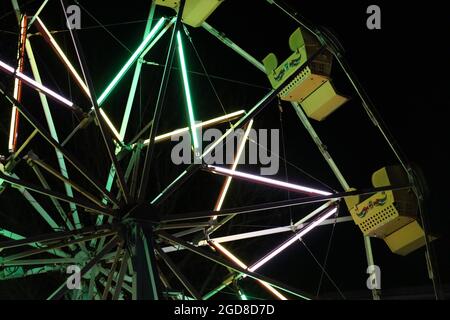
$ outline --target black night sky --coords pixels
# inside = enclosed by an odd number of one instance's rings
[[[409,161],[421,168],[428,184],[429,194],[425,202],[425,211],[430,223],[430,233],[439,237],[433,243],[441,283],[445,288],[450,282],[448,183],[450,176],[448,168],[448,102],[450,62],[447,30],[450,17],[441,2],[381,1],[292,1],[284,0],[286,4],[314,24],[326,27],[336,35],[345,49],[345,56]],[[356,225],[350,222],[316,229],[304,239],[306,246],[300,243],[292,246],[260,271],[266,275],[324,299],[342,299],[336,287],[348,298],[370,298],[370,292],[366,288],[366,261],[362,234]],[[207,78],[192,46],[186,43],[187,68],[198,73],[190,73],[191,86],[198,119],[206,120],[223,114],[221,103],[227,112],[252,108],[271,88],[266,76],[201,28],[188,27],[192,40],[220,98],[219,102]],[[349,183],[357,189],[371,188],[371,174],[385,165],[397,164],[395,157],[380,133],[372,124],[342,70],[335,64],[331,74],[338,91],[352,99],[323,122],[311,121]],[[78,33],[97,95],[101,93],[111,79],[141,41],[150,5],[150,0],[106,1],[80,1],[82,12],[82,28]],[[260,61],[270,52],[276,53],[280,61],[289,54],[288,38],[298,24],[264,0],[226,0],[207,21]],[[287,161],[286,170],[290,181],[334,191],[342,189],[289,103],[282,102],[282,114],[275,99],[254,121],[257,128],[283,128],[283,142]],[[373,239],[374,262],[382,269],[382,298],[406,296],[433,298],[422,247],[406,257],[393,255],[382,240]],[[126,139],[132,139],[152,117],[170,36],[169,31],[144,59],[161,65],[144,64]],[[177,191],[163,207],[164,214],[212,210],[224,178],[201,172]],[[33,26],[31,38],[44,84],[74,101],[86,111],[91,107]],[[8,187],[0,196],[0,227],[26,235],[35,235],[52,231],[15,190]],[[103,181],[107,175],[110,163],[97,127],[91,125],[77,134],[67,147],[91,173]],[[217,234],[233,234],[289,224],[291,219],[296,221],[316,207],[306,206],[241,216]],[[0,299],[43,299],[61,282],[61,275],[49,274],[18,280],[0,281]],[[178,253],[172,257],[195,285],[205,291],[214,288],[227,273],[226,269],[218,267],[192,254]],[[187,125],[180,74],[176,60],[170,79],[159,132],[163,133]],[[236,180],[225,203],[225,208],[282,200],[296,195]],[[0,60],[13,65],[16,59],[18,25],[9,0],[0,0]],[[170,143],[156,146],[154,167],[151,172],[149,194],[157,194],[186,168],[170,165]],[[61,30],[54,35],[71,61],[76,61],[70,36],[65,27],[60,1],[51,0],[41,15],[50,30]],[[249,263],[256,260],[276,244],[286,240],[287,234],[281,234],[260,239],[229,244],[230,249]],[[119,127],[132,77],[131,70],[104,105],[114,123]],[[79,118],[52,102],[51,107],[60,138],[66,137],[79,122]],[[10,104],[0,96],[0,154],[8,155],[7,142],[9,127]],[[45,120],[37,94],[26,87],[22,102],[43,125]],[[379,5],[382,12],[382,30],[368,30],[366,8],[373,3]],[[42,138],[37,138],[32,151],[57,169],[55,154]],[[241,284],[251,297],[271,298],[247,278]],[[21,10],[32,16],[43,1],[20,0]],[[34,183],[39,182],[23,161],[16,168],[20,177]],[[25,119],[21,119],[20,142],[33,130]],[[12,91],[13,79],[0,71],[0,82]],[[324,275],[314,258],[323,264],[326,258],[326,270],[333,283]],[[284,162],[280,161],[279,179],[286,180]],[[170,9],[159,8],[156,16],[175,14]],[[92,224],[96,218],[90,215],[82,217],[84,224]],[[222,299],[233,298],[231,289],[218,296]],[[62,185],[50,179],[50,184],[64,193]],[[52,204],[42,196],[36,197],[50,208]],[[340,216],[349,215],[346,206],[342,204]],[[25,73],[31,75],[30,65],[25,63]],[[252,171],[254,167],[244,166],[242,170]]]

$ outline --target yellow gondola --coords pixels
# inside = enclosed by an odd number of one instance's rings
[[[293,53],[282,63],[278,66],[278,59],[274,53],[268,54],[263,60],[266,73],[273,88],[277,88],[281,86],[285,87],[280,94],[280,99],[288,101],[294,101],[300,103],[307,116],[318,121],[322,121],[338,108],[348,101],[348,98],[337,94],[331,82],[330,76],[333,56],[326,50],[315,56],[302,73],[297,76],[292,82],[285,84],[286,79],[305,64],[308,60],[308,58],[314,55],[320,47],[318,43],[312,37],[307,34],[303,35],[301,29],[297,28],[291,35],[289,39],[289,46]]]

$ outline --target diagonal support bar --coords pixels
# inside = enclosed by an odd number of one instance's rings
[[[207,218],[216,216],[227,216],[235,214],[245,214],[263,211],[302,205],[343,199],[343,198],[353,196],[374,194],[380,192],[386,191],[403,190],[411,189],[411,186],[401,186],[397,187],[393,186],[377,188],[371,189],[337,193],[327,196],[318,196],[287,200],[263,204],[248,206],[237,208],[224,209],[220,211],[209,211],[194,213],[178,214],[162,217],[161,223],[165,223],[182,221]]]
[[[95,213],[99,213],[111,216],[114,216],[111,209],[99,207],[94,205],[89,202],[79,199],[72,197],[68,197],[64,194],[36,186],[28,183],[21,180],[16,179],[6,175],[0,172],[0,179],[5,181],[13,186],[17,186],[20,188],[24,188],[31,191],[51,197],[55,198],[62,201],[80,206],[90,211]]]
[[[107,152],[112,163],[114,167],[118,182],[119,187],[123,195],[125,202],[128,203],[129,201],[129,194],[127,186],[125,182],[124,177],[122,171],[115,154],[114,149],[112,145],[112,139],[110,139],[109,132],[106,128],[107,124],[106,125],[104,117],[102,117],[96,97],[92,79],[89,72],[86,61],[81,44],[75,31],[69,28],[70,33],[75,47],[84,77],[86,83],[89,90],[90,94],[91,101],[94,108],[94,113],[98,122],[99,127]],[[61,0],[61,4],[63,9],[67,20],[67,15],[65,9],[64,0]]]
[[[199,158],[199,160],[203,160],[207,156],[231,134],[235,130],[241,128],[247,124],[255,117],[266,107],[268,106],[273,99],[277,97],[280,92],[284,89],[284,86],[280,86],[277,88],[272,90],[268,93],[243,117],[224,134],[212,144],[210,146]],[[292,81],[307,68],[309,64],[324,48],[323,47],[310,57],[306,63],[292,74],[286,81],[286,83],[290,83]],[[194,163],[189,166],[175,181],[180,179],[183,176],[195,170],[199,165]],[[154,141],[156,134],[152,135],[149,139],[150,142]],[[152,201],[152,203],[156,202],[157,200],[163,194],[160,194],[157,198]],[[149,146],[147,150],[147,155],[148,155],[151,147],[154,143]],[[141,187],[143,182],[145,175],[141,181]],[[144,179],[148,180],[148,176]],[[153,131],[154,126],[152,126]]]
[[[43,137],[69,161],[90,183],[99,191],[111,202],[116,205],[118,204],[113,200],[113,196],[105,190],[91,177],[80,163],[74,159],[75,158],[53,138],[39,123],[23,105],[12,97],[4,88],[3,84],[0,83],[0,93],[7,99],[11,102],[16,104],[17,107],[21,113],[34,128],[38,130],[42,137]]]
[[[143,172],[138,192],[138,197],[139,201],[143,202],[147,193],[147,188],[151,166],[155,145],[154,141],[158,130],[160,118],[162,113],[167,88],[176,48],[176,35],[181,25],[181,20],[185,2],[185,0],[180,0],[180,2],[177,16],[170,42],[164,70],[158,95],[149,135],[149,139],[150,143],[147,149],[143,167]]]
[[[186,289],[196,300],[202,300],[201,296],[188,280],[180,271],[176,265],[161,249],[157,246],[156,245],[156,250],[158,254],[165,263]]]
[[[18,45],[17,60],[18,62],[16,72],[22,73],[24,68],[24,64],[25,50],[27,39],[27,24],[28,18],[26,15],[22,15],[20,23],[20,33]],[[14,153],[16,149],[18,135],[19,121],[19,113],[16,107],[13,105],[11,114],[10,131],[8,145],[9,152]],[[22,80],[16,78],[14,85],[14,97],[20,102],[22,98]]]
[[[272,279],[247,270],[243,268],[238,266],[232,265],[227,261],[221,257],[217,257],[186,242],[182,240],[162,232],[158,232],[157,234],[160,238],[169,242],[176,245],[179,245],[186,248],[188,250],[216,263],[232,270],[236,272],[244,274],[249,277],[256,280],[260,280],[265,282],[276,288],[284,291],[293,295],[307,300],[311,299],[309,294],[302,292],[287,285],[279,283],[279,282]]]
[[[85,274],[91,270],[93,266],[99,262],[102,258],[105,255],[111,251],[117,244],[119,240],[119,238],[118,237],[114,237],[100,252],[85,265],[81,271],[81,274]],[[60,287],[47,298],[47,300],[58,300],[62,298],[68,291],[69,289],[66,284],[66,282],[64,282]]]

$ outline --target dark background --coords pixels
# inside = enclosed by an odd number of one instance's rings
[[[448,157],[448,97],[449,47],[444,34],[448,27],[449,15],[441,2],[431,1],[421,5],[405,1],[360,1],[356,4],[333,1],[285,1],[295,10],[315,24],[325,26],[336,34],[346,50],[345,56],[377,107],[382,117],[411,162],[416,163],[424,172],[430,191],[425,213],[430,221],[430,231],[440,237],[434,243],[442,285],[449,282],[449,250]],[[260,271],[276,279],[325,298],[340,298],[336,286],[348,297],[367,298],[370,294],[365,287],[366,265],[362,234],[353,223],[318,228],[304,239],[316,258],[323,264],[332,238],[326,268],[335,285],[325,276],[319,292],[318,287],[323,273],[306,248],[300,244],[291,247]],[[313,124],[349,183],[356,188],[369,188],[371,173],[384,166],[397,163],[395,158],[380,134],[371,123],[341,70],[335,65],[333,72],[334,83],[341,93],[354,98],[323,122]],[[82,29],[79,34],[98,95],[131,53],[141,40],[149,7],[148,1],[130,1],[125,4],[108,1],[82,1]],[[288,38],[298,25],[266,1],[236,1],[226,0],[207,21],[260,61],[270,52],[276,53],[280,61],[289,54]],[[202,29],[188,27],[197,50],[209,74],[243,82],[239,83],[211,78],[226,112],[251,108],[269,89],[270,85],[265,76]],[[322,188],[341,189],[289,104],[283,102],[282,125],[277,100],[255,119],[256,128],[283,128],[289,180]],[[382,294],[385,298],[411,293],[416,295],[432,293],[422,248],[405,257],[392,254],[384,243],[376,239],[372,241],[375,261],[382,268]],[[223,179],[201,173],[171,198],[164,208],[167,214],[212,209]],[[25,235],[31,235],[48,232],[48,228],[15,191],[8,189],[0,197],[0,225]],[[44,83],[83,106],[88,105],[44,41],[37,35],[31,38]],[[127,138],[132,138],[151,117],[162,72],[161,66],[143,66],[143,73],[134,107]],[[84,130],[67,146],[93,174],[103,179],[109,169],[109,162],[96,127]],[[60,280],[58,275],[47,275],[16,281],[6,281],[0,284],[0,298],[44,298]],[[311,208],[275,211],[239,218],[224,232],[237,233],[269,226],[282,226],[305,215]],[[160,129],[161,133],[187,124],[178,72],[176,68],[172,74]],[[286,199],[288,194],[235,181],[224,207],[230,207]],[[0,59],[12,65],[15,61],[18,29],[9,1],[2,0],[0,6]],[[205,120],[224,113],[206,77],[192,74],[190,78],[198,119]],[[225,273],[196,257],[181,254],[175,258],[197,287],[213,288]],[[157,147],[157,167],[152,170],[150,193],[156,194],[185,168],[172,167],[167,160],[170,155],[170,145]],[[251,262],[285,239],[286,234],[253,241],[238,242],[228,246],[246,261]],[[104,106],[118,128],[127,97],[132,71],[122,81],[122,90],[115,90]],[[53,115],[61,137],[65,137],[79,122],[73,115],[51,102]],[[51,1],[41,15],[50,30],[64,30],[64,21],[59,1]],[[1,153],[7,154],[7,138],[9,126],[9,105],[2,98],[0,105]],[[377,3],[382,9],[382,30],[366,29],[366,7]],[[36,94],[31,89],[25,89],[23,102],[45,124]],[[164,64],[168,35],[147,55],[146,60]],[[42,158],[56,167],[54,152],[38,139],[33,149]],[[68,32],[63,31],[54,35],[72,61],[76,61]],[[204,72],[192,47],[185,43],[189,70]],[[35,12],[42,1],[20,1],[22,10],[31,15]],[[241,284],[251,296],[266,297],[257,286],[246,280]],[[30,182],[35,180],[30,169],[24,164],[17,168],[19,174]],[[2,74],[0,80],[12,89],[12,79]],[[284,163],[280,162],[279,179],[285,179]],[[23,120],[21,138],[31,129]],[[159,9],[157,15],[174,13],[167,9]],[[82,217],[85,224],[93,222],[93,217]],[[212,281],[205,282],[206,275],[211,275]],[[27,63],[25,73],[32,74]],[[348,214],[343,206],[341,216]],[[110,33],[99,26],[100,21]]]

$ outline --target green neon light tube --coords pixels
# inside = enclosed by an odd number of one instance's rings
[[[154,38],[156,34],[161,28],[165,19],[163,16],[158,22],[148,35],[146,36],[144,40],[129,59],[112,81],[105,90],[100,96],[97,101],[98,105],[101,106],[117,84],[123,77],[133,64],[139,57],[149,43]]]
[[[192,138],[193,140],[194,150],[198,150],[199,144],[197,133],[195,125],[195,120],[189,84],[187,74],[186,61],[185,63],[184,52],[180,33],[179,30],[177,35],[178,43],[178,49],[183,80],[188,111],[191,130]]]
[[[240,290],[239,293],[241,301],[242,300],[248,300],[247,296]]]

